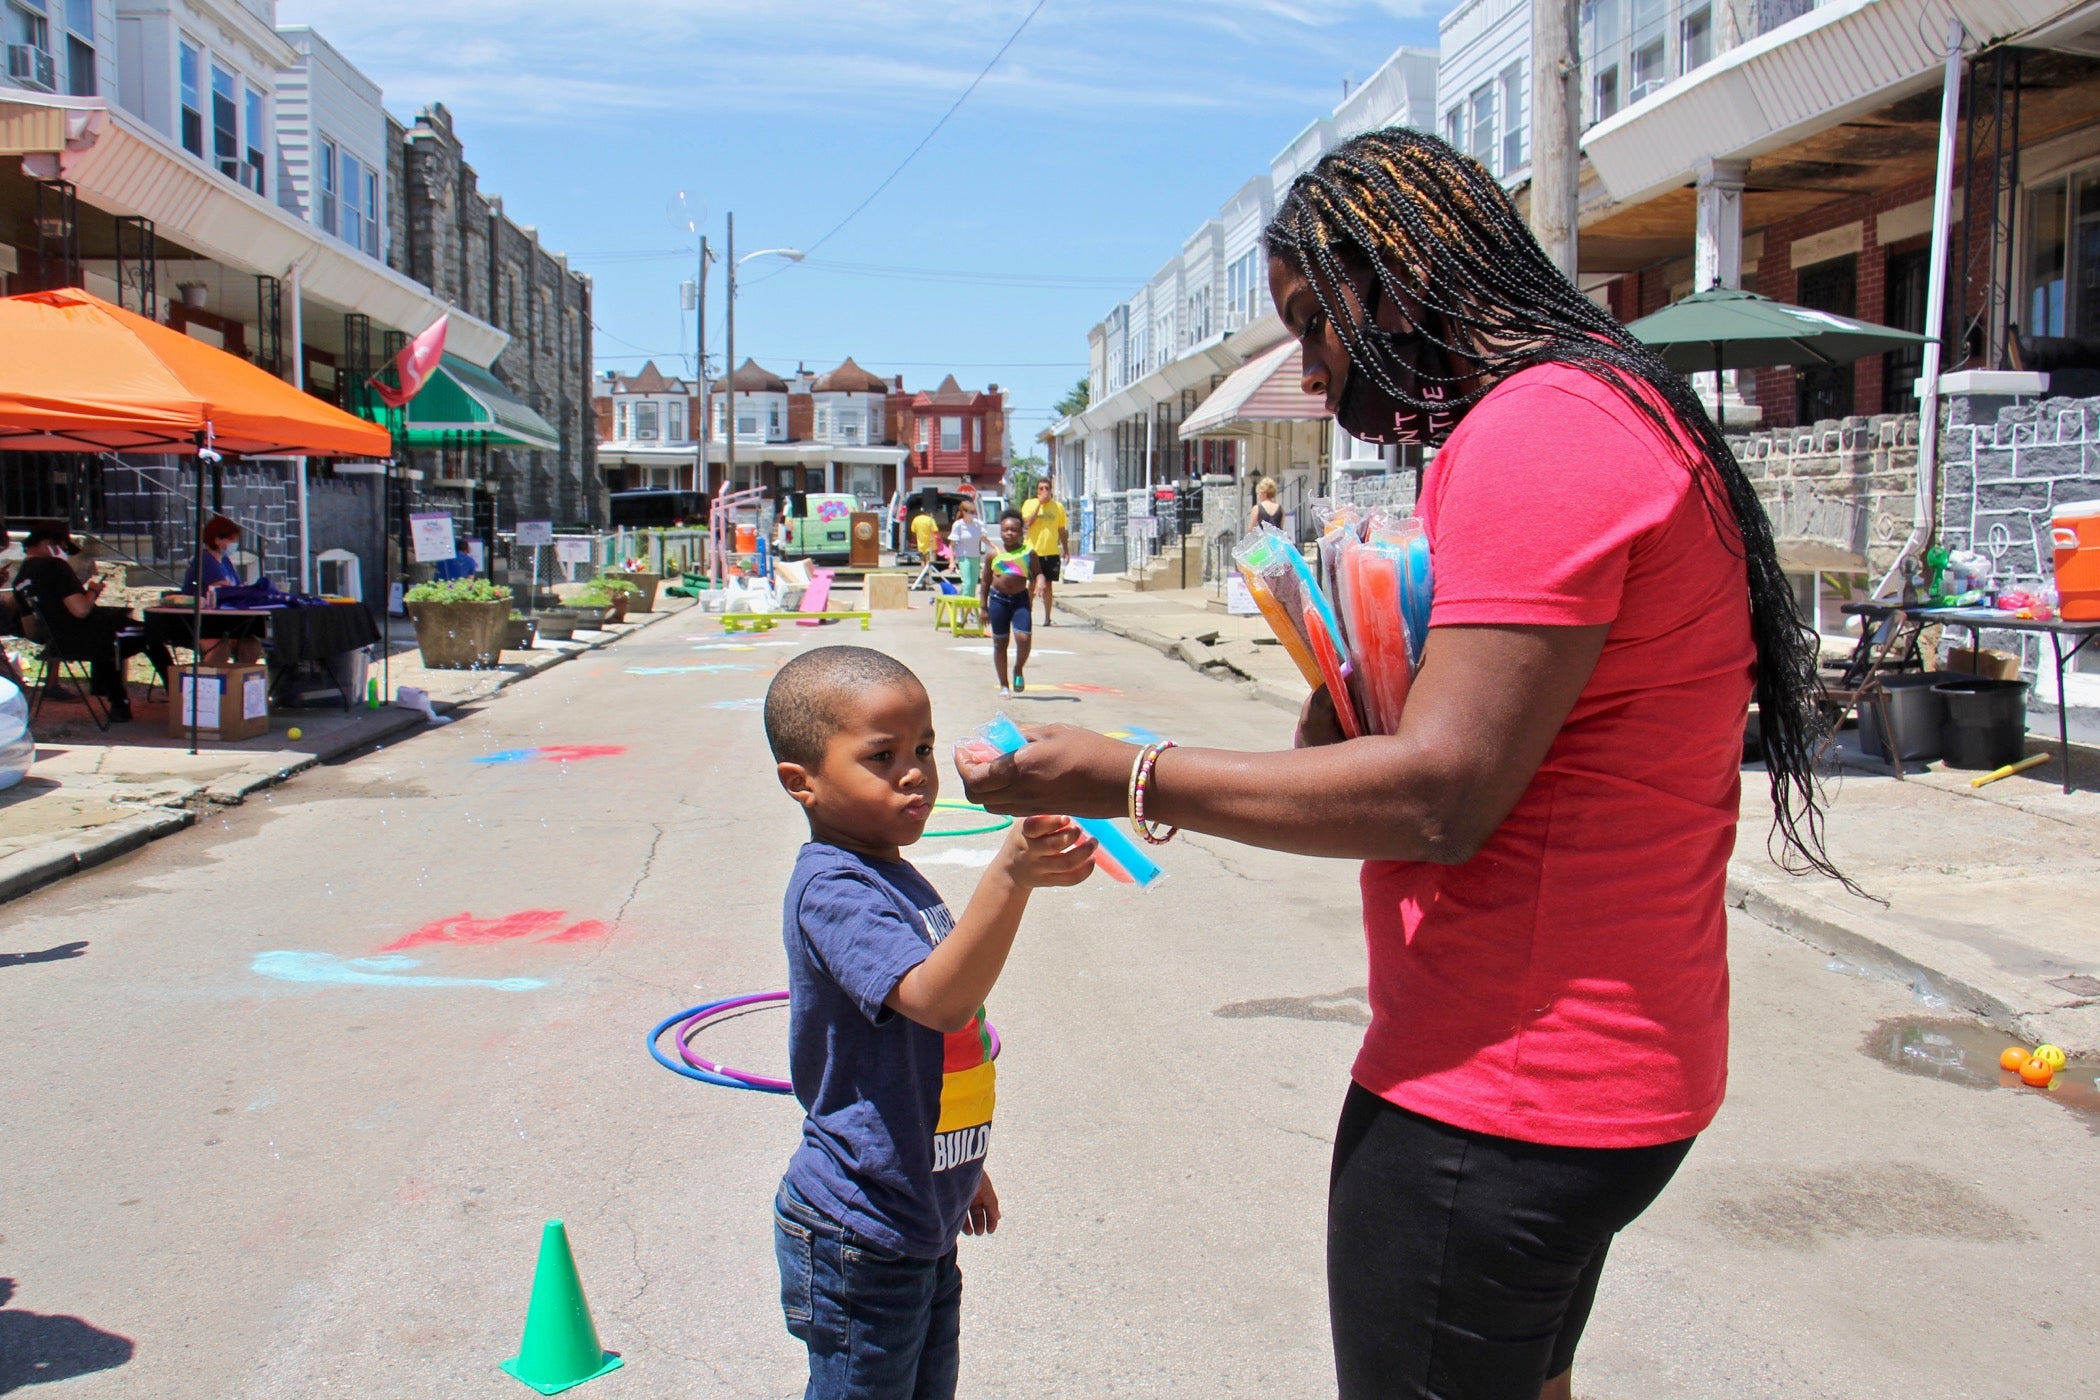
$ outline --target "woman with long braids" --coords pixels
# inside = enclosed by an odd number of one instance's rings
[[[1419,506],[1437,570],[1431,631],[1397,734],[1341,741],[1324,693],[1307,702],[1294,750],[1260,754],[1177,748],[1153,754],[1141,785],[1130,746],[1074,728],[1049,726],[1016,756],[961,764],[970,796],[995,812],[1135,817],[1286,852],[1360,860],[1372,1016],[1337,1130],[1327,1222],[1330,1308],[1341,1395],[1525,1400],[1571,1395],[1571,1367],[1610,1243],[1662,1190],[1722,1101],[1727,1043],[1725,871],[1737,832],[1745,709],[1755,695],[1782,859],[1826,873],[1815,784],[1815,660],[1752,487],[1688,386],[1550,264],[1491,175],[1432,136],[1392,129],[1353,137],[1294,182],[1266,233],[1272,300],[1302,349],[1304,382],[1357,438],[1436,445]]]

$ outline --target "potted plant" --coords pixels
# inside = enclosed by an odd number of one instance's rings
[[[631,606],[640,595],[641,589],[618,574],[604,574],[594,579],[571,599],[572,606],[587,607],[602,607],[610,610],[610,620],[616,622],[624,621]]]
[[[538,625],[535,619],[513,608],[509,614],[504,649],[514,651],[531,650],[535,644]]]
[[[537,625],[536,640],[563,641],[571,640],[579,622],[579,615],[575,610],[564,608],[542,609],[534,618]]]
[[[434,668],[466,668],[496,665],[501,655],[511,609],[510,593],[478,577],[458,580],[421,582],[408,590],[403,600],[414,623],[424,665]]]
[[[630,605],[632,611],[647,613],[654,612],[659,589],[664,579],[663,574],[647,569],[641,559],[630,560],[615,577],[636,586],[639,595]]]

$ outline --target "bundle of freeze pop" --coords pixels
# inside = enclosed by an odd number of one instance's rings
[[[1407,693],[1427,635],[1433,580],[1427,541],[1417,521],[1340,506],[1324,513],[1317,570],[1280,531],[1265,525],[1242,539],[1233,554],[1259,610],[1310,685],[1328,688],[1344,735],[1396,734]]]

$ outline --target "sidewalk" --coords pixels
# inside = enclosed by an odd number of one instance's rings
[[[2035,730],[2027,751],[2051,753],[2051,763],[1979,789],[1969,787],[1970,773],[1914,765],[1901,783],[1844,737],[1828,784],[1827,841],[1838,866],[1870,897],[1862,898],[1823,878],[1788,876],[1766,856],[1770,793],[1760,771],[1745,770],[1738,849],[1730,868],[1729,901],[1746,913],[1832,955],[1832,972],[1900,980],[1928,1005],[1958,1007],[2024,1039],[2053,1041],[2076,1055],[2100,1055],[2100,923],[2091,910],[2100,891],[2100,751],[2073,744],[2074,792],[2064,794],[2056,744]],[[1279,646],[1254,640],[1270,635],[1264,621],[1211,611],[1201,590],[1140,593],[1106,580],[1057,591],[1059,608],[1296,713],[1309,689]]]
[[[269,733],[227,744],[207,739],[192,756],[186,738],[167,733],[167,701],[134,702],[135,722],[102,733],[76,704],[53,700],[37,726],[37,760],[19,786],[0,794],[0,902],[11,899],[190,825],[213,807],[234,805],[309,768],[394,739],[426,725],[420,711],[396,707],[306,708],[273,713]],[[609,630],[583,632],[572,642],[545,642],[530,652],[504,652],[497,667],[483,670],[434,670],[422,666],[411,629],[396,619],[391,640],[390,685],[423,688],[439,714],[486,699],[511,685],[692,607],[690,600],[660,598],[658,611]]]

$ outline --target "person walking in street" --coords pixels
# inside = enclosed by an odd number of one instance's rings
[[[932,561],[938,546],[940,527],[931,513],[922,507],[910,522],[910,532],[921,564]]]
[[[967,597],[980,594],[979,584],[986,541],[984,526],[979,517],[975,498],[966,497],[959,503],[950,531],[950,546],[960,571],[960,592]]]
[[[1046,726],[1017,755],[959,761],[968,795],[994,813],[1126,817],[1155,841],[1183,828],[1282,851],[1360,861],[1371,1017],[1336,1132],[1326,1222],[1330,1320],[1342,1400],[1432,1395],[1448,1400],[1568,1400],[1575,1355],[1613,1239],[1661,1193],[1721,1104],[1728,1046],[1727,863],[1736,841],[1746,708],[1754,694],[1778,840],[1792,866],[1840,878],[1821,842],[1816,656],[1754,488],[1687,383],[1550,263],[1493,176],[1437,138],[1398,127],[1350,138],[1293,182],[1265,234],[1271,299],[1303,355],[1303,384],[1360,440],[1436,445],[1419,504],[1436,571],[1430,630],[1396,733],[1343,740],[1324,690],[1307,700],[1293,750],[1257,754],[1128,744],[1069,726]]]
[[[1064,507],[1053,498],[1053,485],[1047,476],[1037,481],[1034,498],[1024,503],[1021,509],[1027,531],[1031,588],[1040,584],[1044,626],[1053,625],[1053,587],[1060,580],[1062,560],[1068,544],[1068,518]]]
[[[1009,697],[1016,691],[1026,691],[1025,672],[1032,644],[1032,613],[1029,590],[1029,565],[1032,554],[1025,541],[1023,517],[1019,511],[1009,506],[1000,517],[1000,545],[988,558],[979,594],[981,607],[992,634],[995,672],[1001,697]],[[1009,638],[1019,636],[1009,682],[1008,655]]]
[[[1250,512],[1247,529],[1252,532],[1264,526],[1280,530],[1283,526],[1284,513],[1278,501],[1278,484],[1273,477],[1263,477],[1257,485],[1257,502]]]

